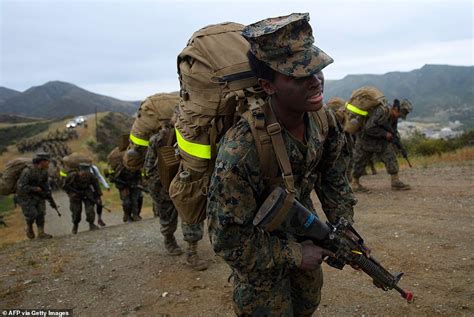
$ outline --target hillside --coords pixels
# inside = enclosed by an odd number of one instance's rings
[[[71,84],[58,81],[52,81],[43,85],[31,88],[0,103],[0,113],[14,114],[32,117],[47,118],[59,118],[67,116],[85,115],[97,112],[113,111],[114,112],[122,112],[131,115],[136,112],[137,108],[136,104],[93,93]]]
[[[3,87],[0,87],[0,104],[8,99],[9,99],[17,95],[21,94],[21,92],[7,88]]]
[[[0,307],[17,308],[40,308],[73,309],[74,315],[87,316],[232,316],[232,283],[228,266],[218,257],[213,254],[207,234],[199,245],[200,250],[210,264],[209,269],[202,272],[193,271],[186,265],[184,256],[170,257],[165,254],[158,219],[152,219],[149,212],[143,221],[126,225],[110,226],[94,232],[85,231],[73,236],[69,234],[71,225],[65,215],[60,219],[48,208],[46,227],[56,237],[47,241],[23,241],[0,248],[0,265],[2,272],[0,287]],[[391,272],[406,272],[400,285],[416,294],[414,303],[408,304],[394,291],[384,292],[374,287],[365,274],[346,267],[341,271],[323,265],[324,281],[322,300],[316,316],[473,316],[474,288],[473,279],[474,259],[472,198],[474,194],[472,160],[457,164],[446,164],[402,170],[403,180],[413,185],[413,190],[406,192],[390,192],[387,173],[380,171],[378,175],[364,177],[364,183],[372,190],[372,194],[359,194],[356,208],[355,225],[372,249],[372,254]],[[24,235],[21,213],[17,210],[6,218],[11,227],[0,229],[0,242],[15,235]],[[111,223],[121,216],[118,209],[111,214],[105,213],[104,222]],[[179,230],[177,234],[178,244],[185,246]]]
[[[381,75],[349,75],[340,80],[327,80],[325,87],[325,93],[326,99],[336,96],[348,99],[354,89],[367,85],[374,85],[383,91],[390,102],[395,98],[408,98],[414,105],[412,117],[429,121],[438,121],[459,120],[466,125],[474,127],[474,67],[439,65],[426,65],[419,69],[408,72],[392,72]]]

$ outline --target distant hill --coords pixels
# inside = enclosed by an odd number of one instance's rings
[[[94,113],[94,111],[103,112],[107,111],[120,112],[130,115],[136,112],[137,108],[136,104],[97,94],[90,92],[72,84],[58,81],[52,81],[40,86],[33,87],[6,100],[0,103],[0,113],[23,115],[33,117],[48,118],[46,119],[56,118]]]
[[[15,115],[3,114],[0,113],[0,123],[6,123],[10,124],[19,123],[25,123],[30,122],[39,121],[42,119],[36,118],[35,118],[20,116]]]
[[[411,118],[415,117],[429,121],[438,121],[459,120],[470,127],[474,126],[474,66],[426,65],[419,69],[408,72],[392,72],[381,75],[349,75],[340,80],[327,80],[325,87],[325,99],[336,96],[348,99],[354,89],[367,85],[373,85],[382,90],[390,102],[395,98],[406,98],[413,102],[414,108]]]
[[[7,88],[3,87],[0,87],[0,104],[8,99],[9,99],[17,95],[21,94],[21,92]]]

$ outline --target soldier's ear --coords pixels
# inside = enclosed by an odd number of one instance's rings
[[[268,96],[275,94],[275,87],[273,83],[268,80],[260,78],[258,78],[258,82],[259,84]]]

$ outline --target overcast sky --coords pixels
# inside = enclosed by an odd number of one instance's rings
[[[317,46],[334,58],[335,62],[324,70],[327,79],[339,79],[348,74],[380,74],[392,71],[409,71],[427,64],[473,65],[473,0],[386,0],[244,1],[177,1],[67,0],[61,1],[39,0],[0,0],[0,86],[22,91],[55,80],[70,82],[91,91],[125,100],[141,100],[154,93],[179,90],[176,69],[176,57],[194,31],[206,25],[227,21],[249,24],[268,17],[285,15],[294,12],[309,12]]]

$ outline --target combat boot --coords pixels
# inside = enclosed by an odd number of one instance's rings
[[[411,189],[410,185],[406,184],[399,180],[398,174],[395,174],[391,175],[391,186],[392,190],[409,190]]]
[[[77,234],[78,230],[78,225],[79,224],[75,223],[74,222],[72,230],[72,234]]]
[[[34,231],[33,229],[33,225],[31,224],[27,224],[27,226],[25,230],[26,234],[26,236],[30,239],[34,239],[35,237]]]
[[[172,256],[177,256],[182,254],[183,252],[182,250],[177,243],[175,237],[172,235],[165,237],[164,245],[165,243],[165,249],[166,249],[168,254]]]
[[[41,226],[37,225],[38,231],[38,238],[41,239],[51,239],[53,236],[44,232],[44,226]]]
[[[195,270],[199,271],[206,270],[208,267],[207,263],[203,260],[201,259],[197,253],[197,242],[188,242],[187,256],[186,259],[187,263]]]
[[[100,218],[98,220],[98,225],[102,227],[106,226],[105,222]]]
[[[141,219],[141,217],[136,214],[132,214],[131,218],[133,222],[134,221],[140,221]]]
[[[91,222],[90,224],[89,222],[89,230],[91,231],[98,230],[99,228],[98,226]]]
[[[353,191],[356,192],[369,192],[369,189],[361,185],[358,178],[353,177],[353,179],[351,185]]]
[[[125,212],[124,211],[123,217],[123,221],[124,223],[131,222],[131,219],[129,214]]]

